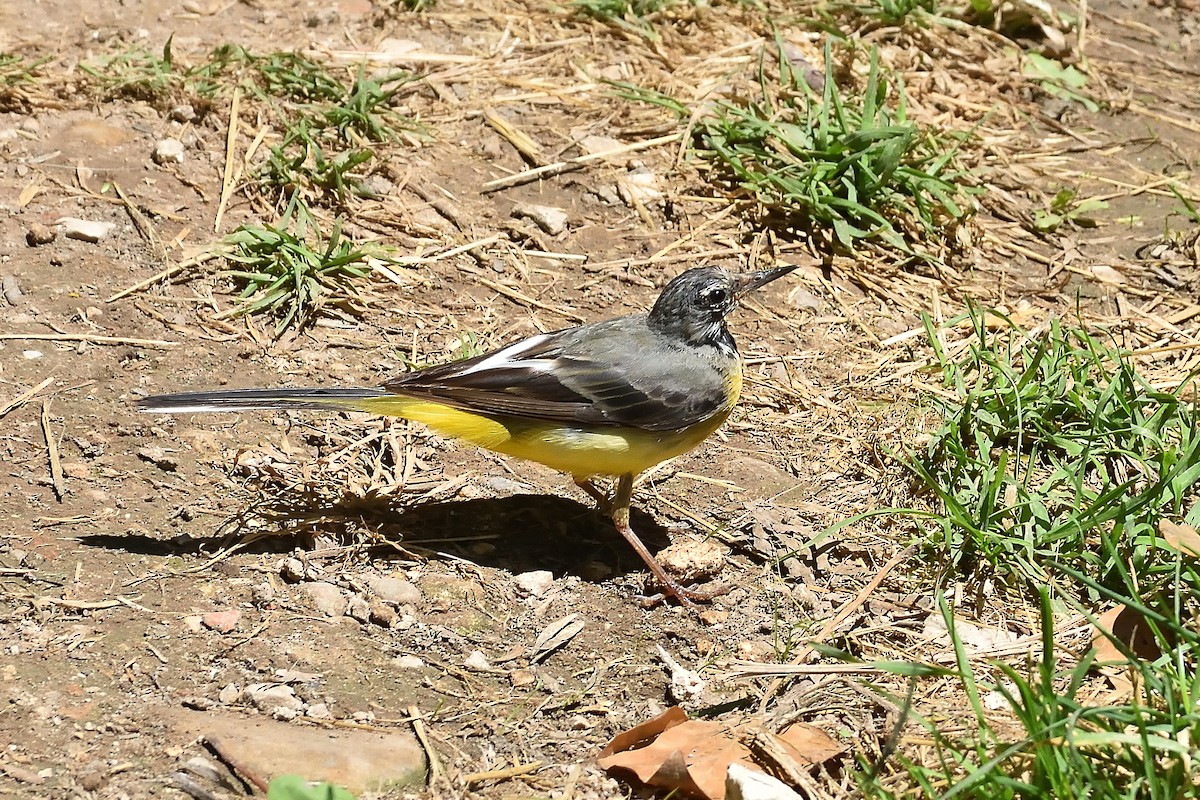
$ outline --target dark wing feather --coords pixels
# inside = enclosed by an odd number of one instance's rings
[[[576,424],[631,427],[652,431],[680,430],[710,418],[730,405],[727,382],[718,365],[717,354],[700,353],[665,340],[646,326],[644,317],[627,317],[533,337],[484,355],[411,373],[385,385],[386,390],[483,413]]]

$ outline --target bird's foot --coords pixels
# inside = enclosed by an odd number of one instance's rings
[[[661,592],[653,595],[641,595],[636,598],[639,604],[645,608],[652,608],[674,597],[682,606],[698,611],[698,602],[708,602],[717,597],[728,594],[733,588],[724,584],[708,590],[699,590],[689,589],[671,580],[663,582],[661,576],[657,576],[663,584]]]

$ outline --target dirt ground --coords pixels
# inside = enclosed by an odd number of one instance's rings
[[[730,321],[748,363],[745,399],[719,436],[655,474],[637,493],[634,523],[654,550],[717,541],[728,555],[716,580],[733,588],[699,614],[674,605],[642,606],[647,570],[564,476],[364,416],[298,413],[148,418],[132,405],[143,394],[220,386],[375,385],[412,363],[435,363],[533,333],[645,309],[670,277],[698,262],[745,267],[751,228],[697,189],[697,173],[676,166],[678,141],[539,182],[484,195],[481,183],[528,166],[481,118],[499,107],[558,159],[585,133],[637,142],[670,132],[614,103],[590,76],[682,82],[710,59],[745,57],[743,8],[719,6],[676,21],[653,58],[629,55],[645,45],[548,4],[441,4],[408,14],[360,0],[93,4],[16,0],[0,5],[0,52],[50,57],[48,73],[136,42],[195,62],[228,41],[257,51],[366,49],[387,37],[418,42],[425,52],[469,58],[417,65],[427,76],[404,101],[436,133],[389,164],[392,194],[350,219],[347,229],[425,255],[483,241],[474,257],[468,251],[397,270],[398,283],[378,282],[361,320],[325,323],[275,342],[262,323],[212,317],[230,304],[227,284],[212,276],[160,282],[110,302],[111,297],[164,266],[111,185],[146,213],[174,258],[258,215],[237,193],[213,234],[226,160],[227,109],[187,123],[130,99],[99,103],[81,90],[0,114],[0,268],[22,294],[0,302],[0,508],[7,523],[0,532],[0,796],[55,798],[180,796],[173,774],[205,750],[198,735],[233,737],[274,716],[287,726],[246,748],[291,750],[287,729],[407,736],[416,718],[443,771],[431,787],[391,788],[393,795],[611,797],[629,792],[593,763],[607,740],[673,703],[658,646],[710,681],[700,705],[753,713],[770,681],[733,676],[735,661],[786,662],[914,538],[913,522],[881,516],[810,544],[825,527],[872,509],[920,502],[888,453],[911,441],[924,412],[912,399],[920,310],[948,317],[969,297],[1038,315],[1071,312],[1077,299],[1140,342],[1194,341],[1196,252],[1152,243],[1196,231],[1158,179],[1173,176],[1200,196],[1192,171],[1200,146],[1196,10],[1129,1],[1091,3],[1086,55],[1112,109],[1093,114],[1039,94],[1017,78],[988,105],[965,99],[914,58],[908,84],[928,115],[966,126],[981,119],[988,184],[972,239],[949,277],[887,272],[864,284],[861,264],[816,259],[801,245],[780,245],[776,257],[803,267],[749,301]],[[909,558],[837,627],[839,642],[868,656],[917,654],[932,577],[918,558]],[[766,713],[811,722],[869,759],[880,752],[896,714],[847,677],[792,680]],[[1108,198],[1097,227],[1064,226],[1055,236],[1030,236],[1024,223],[1064,185]],[[26,235],[67,216],[116,224],[99,244],[62,237],[33,248]],[[663,177],[669,201],[635,209],[609,188],[639,167]],[[511,214],[518,202],[566,208],[569,230],[554,237]],[[854,795],[850,757],[820,780],[828,796]],[[183,164],[155,164],[154,143],[171,135],[187,146]],[[542,640],[568,617],[583,627],[550,652]],[[989,609],[979,617],[1027,635],[1025,622]],[[285,711],[247,687],[282,683]],[[537,761],[541,767],[508,778],[468,776]],[[986,76],[963,74],[964,93]]]

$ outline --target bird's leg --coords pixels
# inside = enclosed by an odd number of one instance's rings
[[[719,593],[700,592],[686,589],[668,575],[632,529],[630,525],[630,510],[634,475],[626,474],[619,477],[614,495],[611,501],[610,516],[616,528],[647,565],[661,585],[665,595],[677,598],[681,604],[693,608],[696,600],[710,600]]]
[[[611,516],[612,510],[612,499],[599,489],[595,485],[589,478],[575,476],[574,481],[577,486],[588,494],[597,504],[599,510],[607,516]]]

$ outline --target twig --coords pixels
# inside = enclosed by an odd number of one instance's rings
[[[46,398],[42,404],[40,419],[42,431],[45,439],[49,460],[50,471],[53,489],[58,501],[62,501],[65,495],[64,478],[61,463],[55,438],[50,428],[49,410],[50,400]]]
[[[53,377],[45,379],[35,387],[26,391],[4,405],[0,409],[0,420],[12,411],[22,406],[54,381]]]
[[[214,222],[214,232],[220,232],[221,223],[236,180],[234,175],[236,142],[239,123],[240,86],[235,86],[230,105],[230,118],[226,141],[226,154],[221,194]]]
[[[426,753],[429,764],[429,785],[433,785],[444,777],[444,769],[437,753],[430,744],[419,707],[415,706],[409,706],[409,712],[412,722],[413,731]]]
[[[185,269],[205,263],[221,256],[219,251],[209,250],[172,265],[150,277],[136,283],[107,298],[106,302],[111,303],[132,293],[148,287],[157,282],[168,278]]]
[[[490,181],[483,184],[481,191],[485,194],[535,181],[546,177],[550,177],[578,169],[591,162],[606,159],[615,156],[647,149],[679,140],[683,133],[675,133],[596,153],[587,154],[563,161],[553,163]]]
[[[535,772],[542,767],[542,761],[534,761],[529,763],[515,765],[509,768],[472,773],[463,776],[463,780],[468,784],[475,784],[487,781],[500,780],[505,780],[522,775]]]
[[[0,335],[0,340],[74,341],[101,344],[140,346],[152,348],[169,348],[180,344],[176,342],[161,340],[103,336],[90,334],[63,334],[8,333]]]
[[[209,735],[203,735],[199,741],[232,771],[237,775],[252,784],[265,794],[269,788],[268,783],[242,763],[232,757],[216,737]]]

